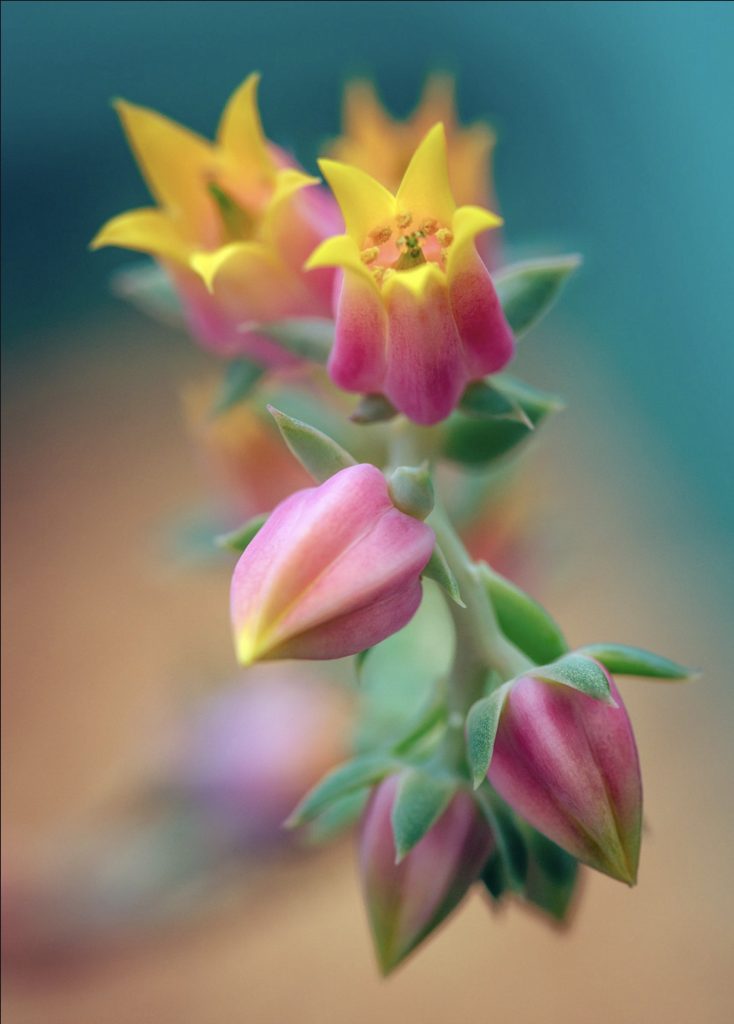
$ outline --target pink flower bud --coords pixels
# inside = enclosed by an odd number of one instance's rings
[[[390,776],[376,788],[364,813],[359,842],[360,867],[370,924],[381,970],[387,974],[454,910],[479,876],[493,849],[495,839],[470,794],[464,790],[458,790],[443,814],[419,843],[397,865],[391,818],[398,782],[397,776]]]
[[[420,576],[432,553],[435,538],[430,527],[393,507],[383,473],[371,465],[363,464],[343,469],[320,486],[298,491],[279,505],[240,558],[232,579],[231,612],[238,660],[245,666],[259,660],[279,658],[330,659],[351,655],[377,643],[402,628],[413,616],[421,601]]]
[[[488,777],[499,794],[529,823],[575,857],[614,878],[632,884],[636,881],[640,845],[642,794],[638,755],[630,721],[612,677],[608,677],[616,708],[566,686],[523,676],[513,685],[503,708]]]

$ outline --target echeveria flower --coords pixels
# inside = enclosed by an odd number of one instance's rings
[[[421,599],[420,576],[432,553],[435,538],[430,527],[393,507],[384,475],[372,465],[362,464],[343,469],[319,486],[298,491],[279,505],[236,563],[231,590],[231,612],[238,661],[244,665],[273,658],[329,659],[350,655],[372,646],[403,627],[415,614]]]
[[[325,159],[319,163],[343,211],[347,233],[324,241],[307,262],[310,268],[341,267],[344,272],[337,310],[335,342],[328,365],[333,381],[347,391],[384,394],[396,408],[418,423],[430,425],[450,415],[469,381],[500,370],[513,355],[514,343],[491,278],[475,247],[475,236],[502,223],[495,214],[476,206],[456,207],[449,183],[444,127],[439,123],[430,130],[414,154],[396,195],[360,169]]]
[[[502,712],[488,775],[491,784],[520,816],[576,858],[613,877],[633,885],[636,880],[640,847],[642,795],[639,761],[630,721],[612,677],[608,680],[617,707],[597,700],[567,686],[527,676],[519,678],[511,687]]]
[[[382,105],[372,82],[368,80],[355,80],[347,84],[344,94],[343,111],[343,134],[330,145],[328,153],[330,157],[364,170],[391,191],[397,190],[414,151],[432,125],[442,121],[447,135],[449,175],[454,195],[459,204],[470,204],[495,208],[491,166],[496,137],[490,126],[484,123],[476,123],[466,127],[460,125],[456,109],[454,83],[452,77],[434,73],[427,78],[419,104],[410,116],[402,121],[392,118]],[[485,238],[496,238],[496,234]]]
[[[339,229],[340,219],[331,199],[314,178],[296,168],[292,159],[264,138],[257,105],[258,75],[253,74],[235,91],[224,109],[215,144],[153,111],[122,101],[115,104],[128,140],[157,206],[129,211],[108,221],[92,242],[92,248],[113,245],[150,254],[166,269],[183,303],[193,333],[203,345],[224,356],[244,354],[270,366],[292,358],[253,326],[290,317],[330,316],[333,275],[323,271],[313,278],[301,272],[304,260],[318,242]]]
[[[458,790],[440,818],[410,852],[397,864],[391,817],[399,777],[391,775],[376,788],[364,813],[359,842],[359,856],[363,886],[370,924],[381,969],[387,973],[410,953],[461,901],[480,874],[494,847],[494,837],[467,790]]]

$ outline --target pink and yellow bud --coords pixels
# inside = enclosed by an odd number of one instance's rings
[[[364,894],[379,963],[383,973],[388,973],[453,911],[479,876],[494,848],[493,836],[470,794],[459,789],[441,816],[419,843],[397,864],[391,817],[398,784],[397,775],[383,781],[375,790],[364,813],[359,840],[359,855]]]
[[[115,104],[132,150],[157,206],[127,212],[108,221],[92,242],[93,249],[111,245],[150,254],[166,269],[182,301],[192,332],[204,346],[224,356],[246,355],[266,365],[278,365],[292,358],[255,326],[291,317],[330,316],[334,274],[324,271],[310,277],[302,272],[303,262],[316,244],[339,228],[338,212],[317,179],[303,174],[286,155],[264,137],[256,97],[259,76],[252,74],[231,97],[222,115],[215,144],[153,111],[122,101]]]
[[[631,886],[636,881],[640,849],[642,792],[638,755],[630,721],[612,677],[608,679],[616,706],[599,701],[567,686],[524,676],[512,685],[501,716],[488,777],[495,789],[519,815],[577,859]]]
[[[308,260],[308,268],[341,267],[344,273],[337,306],[335,343],[329,361],[329,371],[336,384],[348,391],[384,394],[398,410],[420,424],[433,424],[450,415],[469,382],[502,369],[512,356],[515,344],[490,276],[474,245],[478,235],[502,223],[495,214],[476,206],[456,206],[449,182],[444,127],[439,123],[429,131],[412,157],[396,195],[360,169],[325,159],[320,165],[343,212],[347,233],[324,241]]]
[[[427,525],[396,509],[392,502],[384,475],[372,465],[362,464],[343,469],[319,486],[296,492],[278,506],[243,553],[235,569],[231,589],[231,612],[237,656],[242,665],[276,658],[331,659],[352,655],[377,643],[403,627],[415,613],[421,601],[421,576],[434,547],[434,534]]]

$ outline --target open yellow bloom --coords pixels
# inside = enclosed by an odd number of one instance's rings
[[[454,82],[449,75],[433,74],[427,79],[419,104],[410,116],[402,121],[392,118],[382,105],[372,82],[360,79],[352,81],[345,87],[343,107],[343,135],[332,142],[328,150],[329,156],[364,170],[393,192],[397,190],[414,151],[431,126],[438,122],[443,123],[447,135],[449,172],[453,193],[458,203],[496,208],[492,179],[492,160],[496,137],[490,126],[481,122],[464,127],[459,124],[456,108]],[[490,256],[489,247],[482,255]]]
[[[129,211],[107,222],[92,242],[93,249],[111,245],[148,253],[166,268],[183,302],[192,330],[204,345],[224,355],[246,354],[268,364],[287,358],[272,341],[258,334],[255,325],[290,317],[331,316],[332,275],[325,273],[312,280],[302,273],[303,260],[318,242],[338,228],[338,214],[317,180],[294,167],[294,161],[265,138],[257,106],[258,74],[251,74],[231,97],[222,115],[214,144],[152,110],[121,101],[115,104],[133,153],[157,206]]]
[[[490,276],[477,251],[475,237],[502,222],[498,216],[478,206],[456,206],[449,181],[444,127],[438,123],[428,132],[411,159],[395,195],[363,170],[326,159],[319,164],[342,210],[347,233],[324,241],[309,259],[308,268],[339,267],[344,271],[336,318],[335,343],[329,359],[329,373],[336,384],[348,391],[385,394],[396,408],[418,423],[433,424],[451,414],[468,382],[501,369],[513,355],[514,343]]]

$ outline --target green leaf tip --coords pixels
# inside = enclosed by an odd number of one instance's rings
[[[264,368],[246,359],[236,359],[229,363],[216,395],[210,411],[210,418],[214,419],[230,410],[234,407],[248,398],[265,372]]]
[[[495,276],[494,281],[507,321],[517,337],[525,333],[548,312],[568,277],[581,264],[581,257],[575,254],[565,256],[535,259],[511,265],[499,271]]]
[[[540,680],[559,683],[567,686],[595,699],[614,707],[618,706],[611,693],[607,675],[603,668],[588,655],[578,652],[572,652],[552,663],[529,670],[526,674]]]
[[[267,405],[268,410],[273,417],[286,444],[292,453],[317,482],[322,483],[341,470],[357,464],[355,459],[333,439],[318,429],[290,416],[271,405]]]
[[[612,675],[628,675],[672,681],[690,681],[700,678],[701,672],[684,666],[662,656],[637,647],[617,644],[594,644],[585,646],[578,651],[602,663]]]
[[[252,518],[235,530],[228,533],[217,536],[214,541],[218,547],[231,550],[241,554],[251,542],[267,520],[269,514],[265,513]]]
[[[396,864],[400,863],[403,859],[425,836],[443,813],[457,788],[457,781],[446,776],[439,776],[417,769],[410,769],[405,771],[401,777],[391,816],[396,852]]]
[[[470,708],[466,722],[466,743],[467,757],[472,775],[474,790],[478,789],[485,780],[490,766],[496,737],[502,711],[513,681],[511,681],[504,684],[485,697],[478,701]]]
[[[293,829],[314,820],[335,802],[352,793],[370,787],[391,773],[400,768],[400,764],[391,756],[384,754],[373,754],[356,758],[337,767],[325,775],[301,801],[284,823],[284,828]]]

